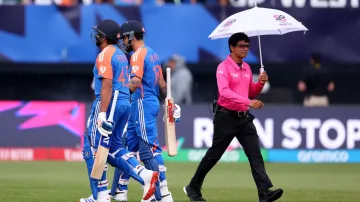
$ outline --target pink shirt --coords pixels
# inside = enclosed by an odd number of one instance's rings
[[[227,109],[237,111],[245,111],[249,109],[250,98],[252,99],[259,95],[262,90],[263,86],[260,82],[254,83],[252,81],[252,72],[249,65],[243,61],[241,68],[229,55],[224,61],[219,64],[216,75],[218,87],[218,96],[219,94],[218,103],[219,105]]]

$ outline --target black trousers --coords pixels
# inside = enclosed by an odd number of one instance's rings
[[[235,136],[242,146],[247,157],[248,157],[250,164],[253,178],[259,191],[270,188],[273,186],[266,172],[264,162],[260,151],[259,138],[255,127],[253,123],[254,116],[250,113],[242,118],[241,119],[228,111],[222,110],[217,112],[214,118],[214,128],[213,143],[201,161],[190,183],[190,186],[196,188],[201,188],[204,180],[207,174],[220,159]]]

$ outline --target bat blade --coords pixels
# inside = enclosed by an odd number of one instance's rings
[[[108,152],[109,154],[110,141],[110,137],[101,136],[98,148],[96,153],[94,162],[91,174],[90,175],[92,178],[100,180],[102,176],[105,169],[105,166],[107,162]]]
[[[175,121],[173,117],[174,103],[174,101],[172,97],[169,97],[165,99],[166,105],[165,110],[166,108],[166,112],[165,131],[166,144],[168,151],[168,155],[171,156],[176,156],[178,152],[177,149],[177,142],[175,126]]]
[[[176,156],[178,151],[177,150],[177,143],[175,127],[175,121],[173,117],[174,105],[174,100],[171,94],[171,68],[167,68],[166,70],[167,84],[167,95],[165,99],[165,118],[166,116],[165,125],[165,134],[166,144],[168,151],[168,155],[171,156]]]

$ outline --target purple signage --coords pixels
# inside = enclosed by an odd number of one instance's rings
[[[1,135],[0,147],[67,147],[71,148],[80,147],[82,143],[82,138],[85,128],[85,104],[80,102],[74,101],[63,102],[37,101],[26,102],[18,101],[0,101],[0,126],[1,130],[0,137]]]

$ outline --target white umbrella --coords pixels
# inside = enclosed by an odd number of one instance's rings
[[[263,67],[261,47],[260,35],[282,35],[290,32],[299,31],[308,31],[308,29],[298,21],[294,18],[288,14],[282,11],[274,9],[263,8],[257,7],[255,0],[255,7],[232,15],[219,24],[218,26],[209,36],[212,40],[217,39],[223,38],[227,38],[234,34],[239,32],[243,32],[250,37],[254,36],[258,36],[260,56],[261,67],[260,71],[262,72],[264,69]]]

